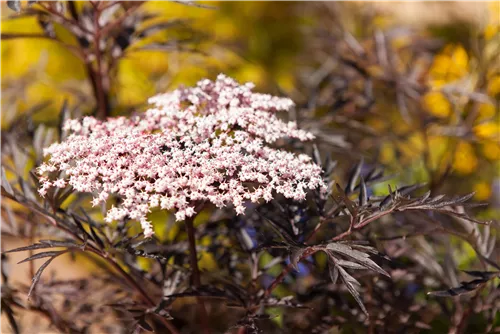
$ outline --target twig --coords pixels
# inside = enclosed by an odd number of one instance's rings
[[[97,109],[97,117],[101,119],[105,119],[109,114],[109,106],[104,86],[103,77],[101,53],[100,50],[101,33],[99,21],[100,13],[101,13],[96,7],[94,14],[94,42],[96,62],[97,67],[95,71],[96,89]]]
[[[294,267],[292,263],[290,263],[287,267],[286,266],[280,274],[280,275],[275,278],[271,284],[266,290],[264,296],[266,297],[270,296],[270,295],[275,288],[281,283],[286,276]],[[299,261],[300,261],[309,256],[317,252],[317,249],[309,248],[303,254],[300,258]]]

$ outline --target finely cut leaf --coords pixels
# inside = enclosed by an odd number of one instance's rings
[[[336,284],[339,274],[339,269],[337,268],[336,261],[338,260],[331,256],[330,255],[328,259],[329,265],[329,274],[333,284]]]
[[[17,263],[20,264],[26,262],[32,261],[38,259],[49,257],[55,257],[61,254],[67,252],[65,251],[50,251],[46,252],[43,252],[35,254]]]
[[[369,269],[389,277],[391,276],[373,261],[370,259],[368,254],[354,249],[348,245],[341,243],[331,243],[326,246],[327,250],[340,254],[361,265],[368,269]]]
[[[364,161],[362,158],[358,163],[351,171],[346,188],[345,189],[345,193],[348,194],[352,192],[355,188],[358,178],[359,178]]]
[[[58,255],[55,256],[49,259],[44,263],[40,266],[32,280],[32,283],[28,293],[28,298],[30,297],[43,272],[46,268]]]
[[[98,245],[101,249],[104,249],[105,247],[104,243],[100,237],[98,236],[96,232],[92,226],[90,226],[90,233],[91,231],[92,238]]]
[[[46,248],[50,248],[53,247],[49,245],[36,243],[37,244],[35,244],[28,246],[21,247],[13,249],[3,252],[4,253],[10,253],[24,251],[40,249]]]
[[[346,272],[342,267],[338,267],[339,273],[342,280],[345,285],[360,307],[367,317],[369,317],[369,314],[362,301],[359,292],[356,290],[355,285],[360,285],[358,281],[353,277]]]
[[[12,329],[15,334],[20,334],[19,326],[18,325],[14,316],[14,312],[10,306],[2,299],[1,304],[1,312],[6,314],[7,317],[10,325]]]
[[[304,253],[308,248],[293,248],[291,253],[290,254],[290,261],[294,268],[294,269],[298,271],[299,270],[298,265],[299,262],[301,258]]]
[[[480,278],[471,281],[465,282],[461,282],[460,286],[451,288],[447,290],[430,292],[427,294],[439,297],[448,297],[457,296],[475,291],[481,287],[485,284],[490,280],[500,276],[500,272],[492,272],[470,271],[464,271],[468,274]]]
[[[25,251],[48,248],[61,247],[73,248],[77,248],[81,247],[81,245],[76,243],[77,242],[69,241],[47,240],[40,240],[40,242],[27,246],[17,248],[6,251],[3,253],[10,253],[24,251]]]
[[[348,269],[367,269],[366,267],[358,263],[353,262],[344,260],[338,260],[337,263],[338,265]]]

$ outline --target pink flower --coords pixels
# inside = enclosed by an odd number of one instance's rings
[[[266,145],[284,136],[303,140],[312,139],[314,135],[296,128],[296,123],[286,123],[278,119],[275,112],[289,110],[293,105],[292,100],[252,92],[253,84],[240,85],[230,78],[219,75],[216,81],[201,80],[195,88],[184,88],[149,99],[154,107],[141,114],[128,118],[121,117],[100,121],[87,116],[81,121],[69,120],[64,127],[72,133],[63,142],[55,144],[44,150],[50,159],[38,169],[40,174],[58,170],[65,172],[66,178],[54,181],[41,177],[41,187],[39,191],[42,196],[52,187],[63,187],[69,184],[76,190],[97,194],[93,204],[107,201],[110,195],[120,196],[123,200],[120,207],[112,207],[107,214],[106,221],[120,220],[126,217],[140,221],[146,236],[154,233],[146,218],[150,209],[158,207],[169,210],[175,210],[176,220],[183,220],[196,214],[195,209],[198,203],[208,201],[220,207],[232,204],[238,214],[243,214],[245,199],[256,203],[260,199],[271,200],[275,192],[296,200],[304,200],[307,190],[326,187],[320,175],[320,167],[312,163],[309,157],[272,148]]]

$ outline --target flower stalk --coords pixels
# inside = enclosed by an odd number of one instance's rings
[[[194,217],[190,217],[185,220],[185,224],[188,237],[189,251],[189,258],[192,272],[192,276],[191,281],[195,288],[201,286],[201,282],[200,273],[198,265],[198,257],[196,247],[195,231],[194,222]],[[197,297],[197,300],[201,323],[203,327],[205,333],[210,333],[208,320],[208,316],[205,304],[201,297]]]

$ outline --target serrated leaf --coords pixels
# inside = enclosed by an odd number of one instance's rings
[[[81,245],[73,241],[69,240],[40,240],[39,242],[43,244],[47,245],[51,247],[60,247],[75,248],[79,248],[82,246]]]
[[[348,194],[352,192],[355,189],[358,178],[359,178],[364,161],[364,159],[361,159],[355,167],[351,170],[345,190],[345,193]]]
[[[52,246],[45,244],[38,243],[31,245],[17,248],[13,249],[3,252],[4,253],[10,253],[24,251],[40,249],[47,248],[52,248]]]
[[[443,213],[448,215],[457,217],[476,224],[480,224],[487,225],[491,224],[491,221],[482,221],[475,219],[471,217],[466,214],[461,213],[453,211],[454,210],[437,210],[438,212]]]
[[[400,196],[405,196],[410,194],[414,191],[424,186],[426,184],[416,184],[414,185],[404,186],[396,190]]]
[[[337,263],[340,266],[344,268],[351,269],[367,269],[366,267],[358,263],[357,263],[350,261],[342,260],[338,260]]]
[[[84,239],[84,243],[86,243],[89,238],[91,239],[91,237],[88,233],[84,228],[78,217],[74,214],[71,214],[75,223],[77,227],[82,233]]]
[[[369,317],[369,314],[364,305],[360,297],[359,293],[356,289],[355,285],[360,285],[358,281],[353,277],[346,272],[342,267],[338,267],[339,272],[341,279],[347,288],[350,293],[358,304],[367,317]]]
[[[468,274],[480,278],[471,281],[465,282],[461,282],[460,286],[451,288],[447,290],[437,291],[427,293],[430,295],[441,297],[447,297],[456,296],[472,292],[483,286],[485,284],[490,280],[495,278],[500,277],[500,272],[474,271],[463,271]]]
[[[418,200],[422,203],[426,201],[430,196],[431,195],[431,191],[430,190],[428,191]]]
[[[33,250],[48,248],[60,247],[73,248],[78,248],[82,246],[72,241],[56,240],[40,240],[40,242],[27,246],[21,247],[7,251],[3,253],[8,253]]]
[[[339,274],[339,270],[333,259],[329,258],[329,273],[331,280],[333,284],[336,284]]]
[[[48,257],[54,257],[66,252],[67,251],[50,251],[46,252],[43,252],[35,254],[17,263],[19,264],[35,260]]]
[[[90,231],[92,236],[92,240],[94,240],[102,250],[103,249],[105,248],[105,245],[101,238],[97,235],[97,233],[91,225],[90,227]]]
[[[354,249],[348,245],[341,243],[330,243],[325,247],[330,251],[340,254],[361,265],[368,269],[384,275],[390,277],[390,275],[373,261],[369,258],[369,254]]]
[[[43,272],[46,268],[57,256],[57,255],[51,258],[41,265],[35,274],[32,280],[32,283],[29,290],[28,294],[28,298],[30,297],[33,291],[33,290],[40,279],[41,276]]]
[[[457,197],[452,199],[453,202],[458,203],[463,203],[473,198],[475,194],[475,192],[471,192],[471,193],[461,196]]]

